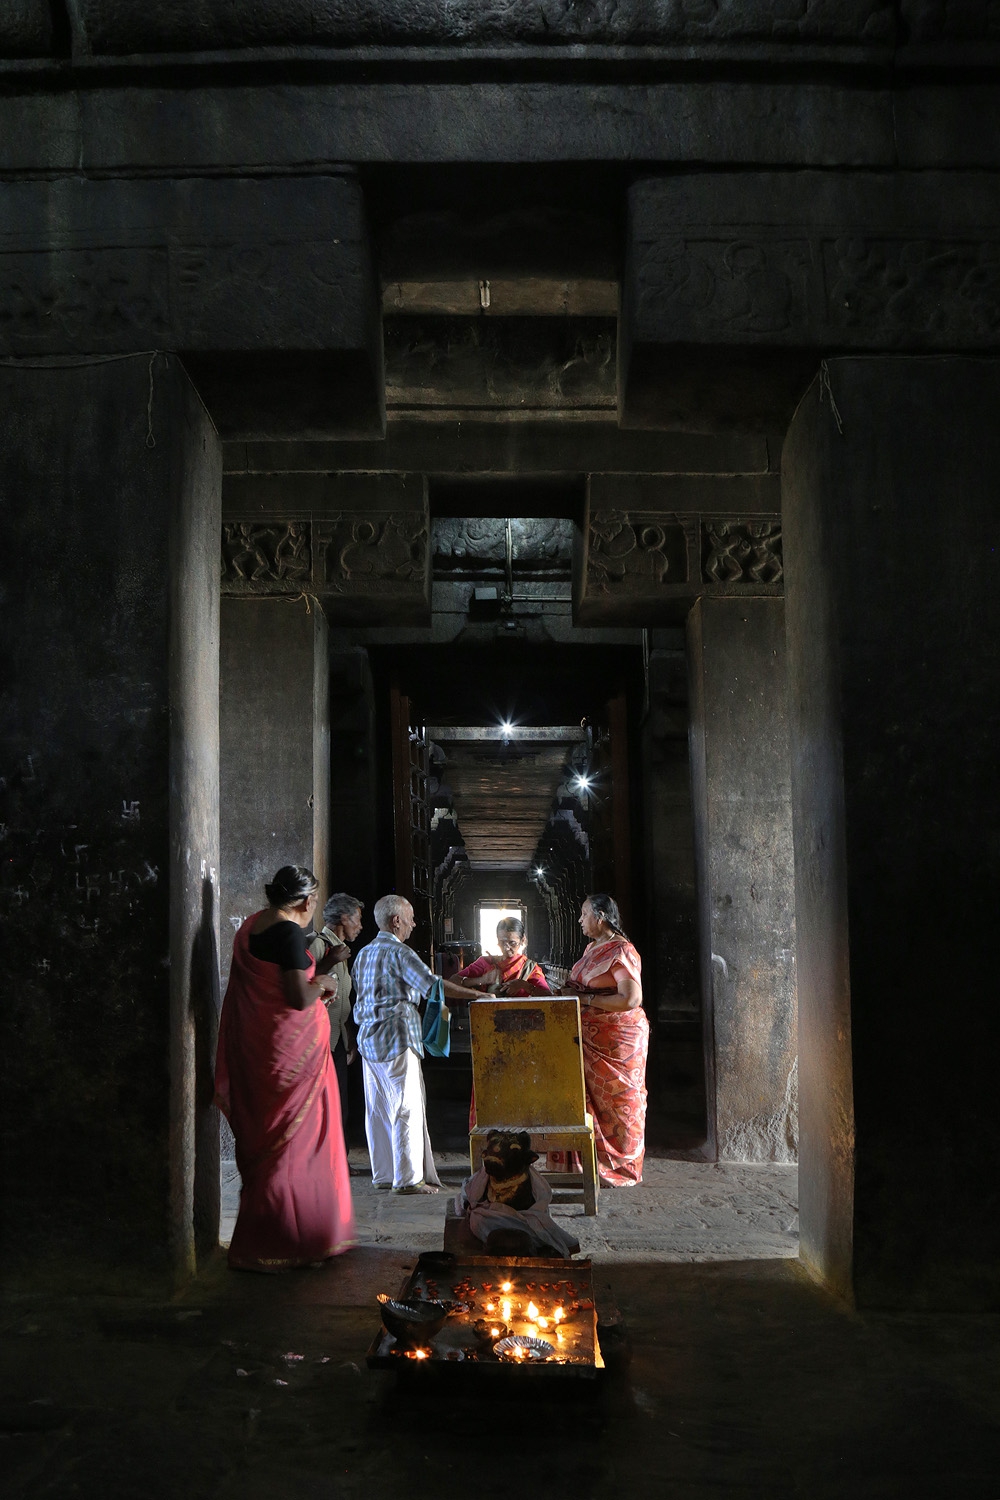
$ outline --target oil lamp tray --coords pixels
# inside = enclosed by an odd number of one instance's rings
[[[596,1379],[604,1367],[598,1341],[591,1261],[533,1258],[454,1257],[444,1253],[430,1253],[421,1257],[394,1297],[402,1303],[443,1303],[449,1310],[443,1325],[431,1338],[399,1341],[383,1327],[367,1352],[367,1365],[372,1368],[421,1371],[421,1378],[459,1367],[472,1378],[529,1379]],[[505,1359],[495,1346],[511,1339],[551,1345],[552,1353],[544,1358]]]

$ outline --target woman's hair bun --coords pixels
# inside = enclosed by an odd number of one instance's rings
[[[310,896],[318,889],[318,882],[313,874],[308,868],[296,865],[287,865],[278,870],[271,883],[265,885],[264,890],[268,901],[272,906],[279,907],[294,905]]]

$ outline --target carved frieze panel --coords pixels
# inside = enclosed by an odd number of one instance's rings
[[[683,515],[590,507],[575,574],[574,617],[579,624],[638,625],[680,623],[696,597],[775,596],[782,593],[781,523],[778,515]]]
[[[591,513],[589,522],[587,561],[587,591],[610,595],[644,597],[655,593],[663,583],[683,584],[688,576],[688,546],[684,524],[654,516],[640,516],[613,511]]]
[[[439,517],[433,521],[433,572],[437,578],[504,578],[506,569],[506,518],[464,517]],[[517,578],[569,579],[571,573],[573,524],[565,518],[511,518],[512,573]]]
[[[701,523],[702,552],[701,563],[701,581],[707,585],[778,585],[783,581],[782,531],[780,521],[774,518],[762,518],[747,520],[712,518]]]
[[[773,173],[740,178],[648,179],[632,187],[626,300],[631,344],[704,344],[865,349],[995,348],[1000,339],[1000,198],[993,187],[960,174],[797,174],[794,184]]]
[[[140,253],[125,247],[67,250],[54,257],[42,252],[0,254],[0,349],[20,355],[58,353],[82,348],[97,352],[158,346],[168,343],[170,324],[169,259],[166,250],[146,246]]]
[[[425,517],[421,513],[347,514],[315,524],[320,559],[320,581],[327,590],[340,594],[372,597],[385,596],[404,587],[424,592],[428,570],[428,531]]]
[[[222,593],[253,597],[305,595],[319,599],[330,618],[388,623],[423,623],[429,615],[430,599],[428,529],[424,512],[355,512],[301,520],[225,521],[222,538]]]
[[[350,5],[333,0],[230,0],[226,5],[200,6],[197,26],[192,24],[190,6],[123,6],[120,0],[84,0],[70,7],[74,56],[284,46],[422,46],[532,44],[656,45],[666,43],[733,40],[787,42],[876,42],[893,38],[895,27],[893,8],[886,0],[803,0],[795,7],[776,8],[772,0],[704,0],[700,5],[679,5],[673,0],[469,0],[354,0]]]
[[[446,317],[387,317],[384,321],[386,398],[389,407],[507,407],[553,409],[581,407],[614,409],[616,398],[616,324],[614,318],[573,318],[506,317],[493,319]]]

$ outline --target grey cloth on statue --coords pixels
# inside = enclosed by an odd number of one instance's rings
[[[553,1191],[534,1168],[529,1168],[529,1177],[535,1201],[531,1207],[523,1210],[515,1210],[501,1203],[488,1201],[487,1194],[490,1178],[483,1167],[475,1174],[466,1180],[454,1204],[455,1212],[467,1215],[472,1233],[484,1243],[492,1230],[517,1229],[527,1232],[533,1239],[533,1253],[569,1257],[579,1250],[579,1242],[554,1221],[548,1211]]]

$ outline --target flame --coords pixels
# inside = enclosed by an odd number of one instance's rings
[[[544,1317],[538,1317],[538,1328],[542,1330],[547,1330],[550,1321]]]
[[[426,1350],[420,1349],[418,1348],[413,1351],[415,1359],[422,1360],[428,1357]]]
[[[539,1315],[539,1310],[532,1301],[529,1301],[527,1309],[527,1317],[533,1321],[537,1319]]]
[[[495,1309],[495,1303],[491,1302],[487,1302],[485,1305],[485,1310],[492,1313]]]
[[[501,1284],[501,1291],[505,1293],[509,1293],[512,1289],[512,1284],[510,1281],[506,1281]]]
[[[504,1300],[501,1308],[503,1320],[508,1323],[511,1321],[512,1309],[512,1303],[508,1300]]]
[[[499,1328],[491,1328],[490,1333],[492,1337],[497,1338],[499,1337]]]
[[[554,1309],[553,1315],[553,1319],[556,1324],[564,1320],[565,1314],[564,1310],[560,1305]]]

